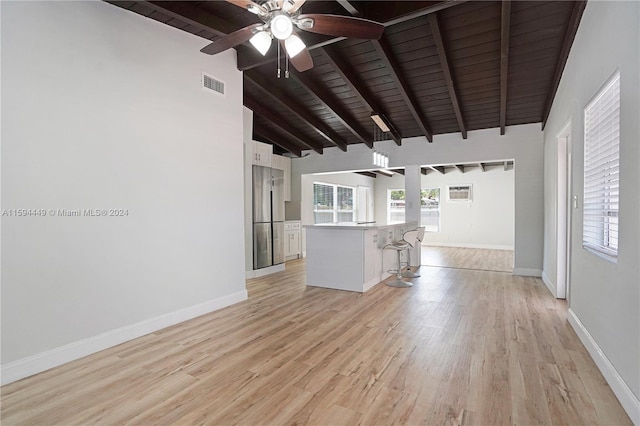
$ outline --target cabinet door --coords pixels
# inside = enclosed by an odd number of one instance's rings
[[[292,255],[295,255],[299,257],[301,253],[301,249],[300,232],[299,230],[295,230],[297,231],[292,231],[291,242],[291,249]]]
[[[286,241],[285,246],[285,257],[295,256],[300,257],[301,252],[300,235],[300,230],[290,230],[285,232],[285,237]]]
[[[255,141],[253,141],[253,152],[252,163],[256,165],[271,167],[272,161],[272,147],[271,145]]]
[[[285,256],[288,257],[293,255],[296,254],[292,252],[292,237],[293,231],[286,230],[285,233]]]

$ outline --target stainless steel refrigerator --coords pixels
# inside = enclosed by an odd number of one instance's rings
[[[253,262],[254,270],[283,263],[285,259],[284,252],[284,171],[255,165],[253,169]]]

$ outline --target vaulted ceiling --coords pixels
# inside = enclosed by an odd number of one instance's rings
[[[403,138],[424,136],[427,144],[438,134],[458,133],[465,139],[468,131],[489,128],[499,128],[502,135],[513,125],[532,123],[544,125],[585,6],[586,1],[309,1],[301,7],[305,14],[321,13],[360,17],[381,23],[386,27],[380,40],[347,39],[304,32],[299,34],[311,53],[315,67],[303,73],[289,67],[289,78],[285,78],[286,62],[280,60],[281,78],[277,77],[278,61],[275,47],[263,57],[249,43],[236,47],[238,69],[244,72],[244,105],[254,112],[254,139],[273,144],[276,152],[296,156],[309,149],[322,153],[324,148],[336,146],[345,151],[348,145],[363,143],[371,147],[376,140],[392,139],[400,145]],[[204,38],[203,46],[245,26],[260,22],[257,17],[242,8],[225,1],[108,1],[113,4]],[[391,132],[381,135],[371,118],[372,112],[383,114],[391,125]]]

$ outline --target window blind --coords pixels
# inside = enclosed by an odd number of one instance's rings
[[[605,85],[592,101],[587,105],[584,111],[584,133],[585,137],[584,168],[583,231],[583,247],[594,250],[611,257],[617,257],[618,244],[619,174],[620,104],[620,76],[617,72]]]

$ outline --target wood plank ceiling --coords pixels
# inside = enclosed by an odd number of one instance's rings
[[[304,13],[329,13],[370,19],[386,25],[381,40],[348,39],[299,32],[311,53],[315,67],[300,74],[290,66],[290,78],[277,78],[276,48],[272,48],[264,58],[249,44],[238,46],[238,69],[244,71],[244,104],[254,112],[254,139],[273,144],[276,152],[298,157],[307,149],[322,153],[324,148],[335,146],[345,151],[348,145],[362,143],[370,147],[381,137],[370,117],[373,111],[384,114],[392,126],[392,131],[384,136],[400,145],[403,138],[422,136],[430,143],[437,134],[458,133],[465,139],[468,131],[489,128],[500,128],[503,135],[511,125],[538,123],[544,125],[585,6],[585,1],[309,1],[302,6]],[[259,21],[255,15],[225,1],[108,1],[115,5],[202,37],[204,46],[223,35]]]

